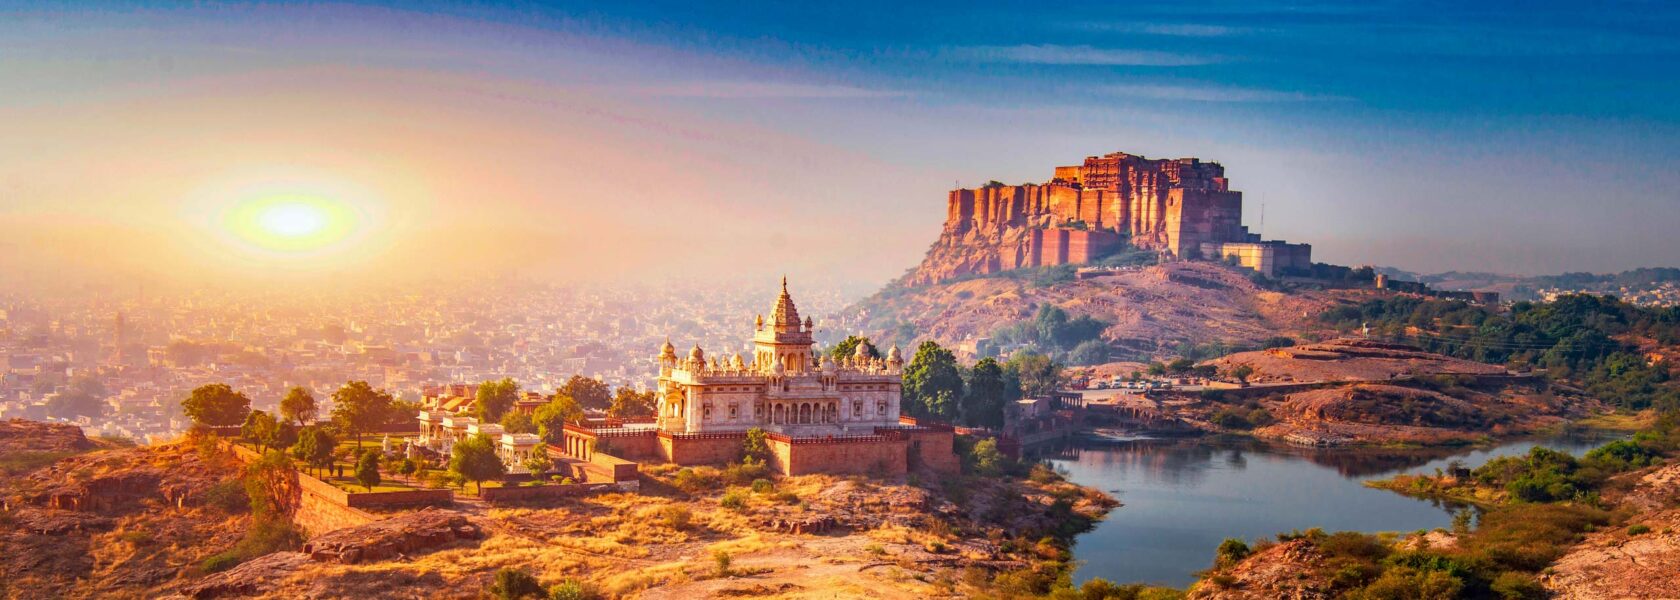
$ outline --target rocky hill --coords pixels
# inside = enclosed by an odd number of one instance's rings
[[[1432,375],[1459,375],[1488,376],[1506,374],[1506,369],[1501,366],[1464,360],[1426,352],[1412,346],[1359,339],[1340,339],[1325,342],[1236,353],[1207,362],[1222,373],[1247,365],[1252,371],[1247,380],[1252,383],[1331,381],[1374,381]]]
[[[1325,332],[1315,315],[1335,304],[1360,299],[1373,292],[1353,290],[1273,290],[1256,283],[1246,269],[1216,263],[1178,261],[1106,272],[1101,276],[1084,279],[1027,270],[909,288],[890,287],[841,313],[833,327],[849,332],[860,331],[875,339],[904,344],[928,338],[948,346],[972,351],[976,339],[991,336],[997,328],[1033,317],[1041,305],[1057,305],[1074,317],[1089,316],[1109,324],[1101,336],[1121,354],[1147,354],[1178,343],[1221,341],[1256,345],[1268,338]]]
[[[192,577],[201,560],[236,543],[249,520],[244,512],[221,507],[222,499],[242,496],[237,467],[231,460],[208,459],[185,445],[107,449],[82,437],[77,428],[25,421],[10,421],[0,426],[7,454],[26,453],[53,459],[23,475],[0,482],[4,508],[0,513],[0,598],[154,597],[172,592]]]

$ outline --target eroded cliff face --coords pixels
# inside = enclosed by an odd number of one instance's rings
[[[902,281],[909,286],[935,283],[970,274],[985,274],[1014,268],[1086,263],[1125,244],[1183,256],[1203,241],[1239,241],[1250,237],[1241,225],[1241,193],[1230,191],[1221,166],[1192,158],[1153,160],[1121,152],[1088,159],[1081,165],[1057,167],[1053,179],[1041,184],[1006,185],[994,182],[980,188],[952,190],[948,195],[945,226],[923,262]]]

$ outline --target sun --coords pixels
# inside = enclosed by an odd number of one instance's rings
[[[285,254],[315,254],[341,245],[355,233],[360,223],[355,212],[346,205],[323,197],[307,195],[270,195],[239,203],[226,213],[223,226],[240,242],[260,250]]]
[[[265,208],[257,217],[258,225],[273,235],[290,238],[305,237],[318,233],[327,225],[328,213],[316,206],[304,203],[284,203]]]

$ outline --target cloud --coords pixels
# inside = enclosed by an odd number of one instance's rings
[[[728,99],[858,99],[903,97],[911,95],[906,91],[872,89],[845,85],[748,81],[694,81],[620,88],[612,91],[655,97]]]
[[[1311,94],[1299,92],[1233,87],[1143,84],[1121,84],[1098,87],[1102,91],[1112,95],[1160,100],[1241,103],[1345,101],[1350,98],[1340,96]]]
[[[1182,37],[1194,37],[1198,38],[1221,37],[1248,33],[1256,31],[1252,28],[1196,23],[1162,23],[1156,22],[1126,23],[1080,22],[1072,25],[1078,29],[1096,31]]]
[[[1144,50],[1100,48],[1084,45],[1075,46],[1055,45],[1018,45],[1014,46],[979,46],[950,48],[945,53],[954,58],[991,62],[1009,62],[1039,64],[1076,65],[1148,66],[1188,66],[1212,64],[1225,62],[1224,57]]]

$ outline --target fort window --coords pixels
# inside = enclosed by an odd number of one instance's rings
[[[729,418],[733,420],[737,418],[738,409],[734,403],[729,406]]]

